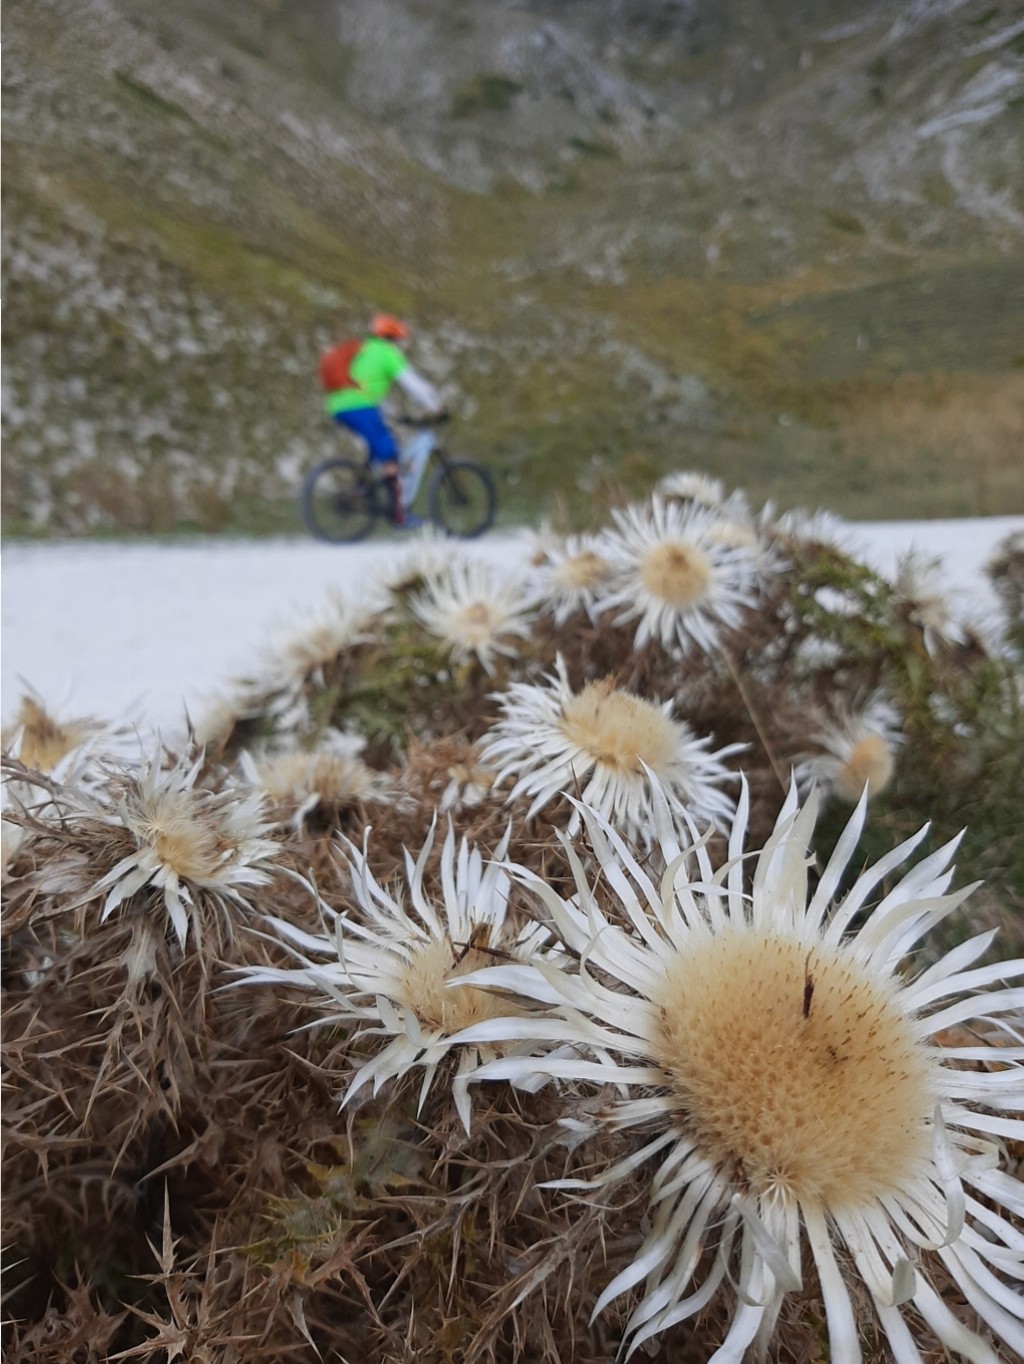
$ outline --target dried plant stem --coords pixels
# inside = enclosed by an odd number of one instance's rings
[[[739,669],[730,651],[726,649],[723,654],[728,669],[760,740],[773,772],[784,793],[789,788],[752,702],[749,692],[743,680]]]

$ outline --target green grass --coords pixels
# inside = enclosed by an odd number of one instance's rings
[[[456,90],[452,100],[452,116],[457,119],[471,118],[484,114],[506,111],[523,88],[520,83],[498,74],[484,73],[466,82]]]
[[[162,97],[149,86],[134,79],[121,71],[114,71],[114,78],[118,86],[140,102],[152,113],[183,120],[193,127],[198,126],[190,114],[179,105]]]
[[[170,298],[213,302],[233,333],[203,355],[153,363],[135,342],[131,320],[114,310],[84,313],[36,279],[15,277],[7,291],[8,336],[41,346],[45,363],[87,376],[85,404],[63,406],[56,370],[50,425],[120,410],[172,411],[199,466],[218,468],[241,461],[247,493],[176,508],[158,482],[149,506],[120,504],[104,438],[98,460],[72,480],[79,496],[99,498],[111,525],[157,533],[176,526],[261,534],[289,527],[294,489],[273,479],[275,459],[297,436],[316,448],[331,438],[319,411],[313,371],[320,342],[358,324],[373,306],[410,314],[426,335],[452,327],[465,335],[452,357],[451,377],[472,417],[453,429],[461,453],[487,464],[498,478],[503,511],[532,521],[557,503],[579,525],[591,519],[594,496],[641,495],[663,472],[700,467],[761,500],[825,506],[850,517],[911,517],[1024,510],[1019,342],[1024,318],[1024,265],[1017,254],[937,252],[881,243],[857,204],[794,202],[787,210],[803,259],[781,266],[756,221],[738,213],[734,188],[710,175],[684,140],[659,170],[624,163],[598,133],[569,140],[579,156],[546,195],[500,180],[488,195],[467,194],[384,149],[371,174],[347,165],[331,186],[228,142],[211,128],[197,142],[190,115],[127,72],[106,83],[121,106],[135,108],[171,164],[198,151],[202,174],[232,188],[216,209],[181,194],[150,164],[124,164],[86,143],[8,149],[6,210],[88,255],[92,240],[73,224],[85,212],[104,226],[108,272],[127,286],[155,274]],[[597,221],[661,228],[670,191],[675,245],[654,252],[641,229],[612,282],[566,261],[566,250]],[[5,534],[21,534],[32,524],[18,498],[23,472],[59,462],[55,452],[24,456],[15,433],[6,448]],[[496,73],[481,73],[459,91],[465,118],[501,113],[519,96],[519,85]],[[644,359],[668,385],[694,375],[705,391],[688,405],[658,398],[618,357],[622,346]],[[708,269],[700,244],[726,211],[733,215],[717,268]],[[401,186],[401,213],[381,213],[389,194],[380,187]],[[159,467],[168,452],[158,442],[137,455]],[[939,175],[928,194],[938,202],[950,189]],[[15,365],[9,382],[17,395],[27,382]],[[250,328],[267,339],[247,348]],[[296,39],[292,66],[307,49]]]

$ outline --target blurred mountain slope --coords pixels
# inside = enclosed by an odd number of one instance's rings
[[[576,518],[618,480],[638,489],[669,468],[699,466],[780,502],[828,505],[849,515],[955,515],[1024,509],[1024,19],[1018,4],[906,3],[589,0],[165,0],[36,0],[7,12],[4,79],[5,527],[14,530],[289,527],[300,470],[343,444],[322,418],[313,376],[318,349],[381,306],[408,314],[416,326],[415,363],[443,385],[462,421],[452,437],[502,474],[505,509],[526,515],[561,495]]]

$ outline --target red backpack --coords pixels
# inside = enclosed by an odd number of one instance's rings
[[[321,356],[319,363],[319,375],[322,388],[328,392],[342,389],[358,387],[357,383],[351,378],[350,367],[363,344],[362,339],[353,339],[337,344]]]

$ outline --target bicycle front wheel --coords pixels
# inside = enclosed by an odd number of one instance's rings
[[[445,462],[435,475],[429,489],[429,507],[432,520],[450,535],[461,538],[473,538],[480,535],[492,525],[496,508],[496,489],[490,473],[481,466],[467,460],[452,460]]]
[[[365,538],[371,531],[375,521],[382,513],[378,505],[380,489],[361,466],[348,460],[330,459],[313,468],[305,477],[300,496],[301,513],[306,527],[316,538],[333,543],[352,542]]]

